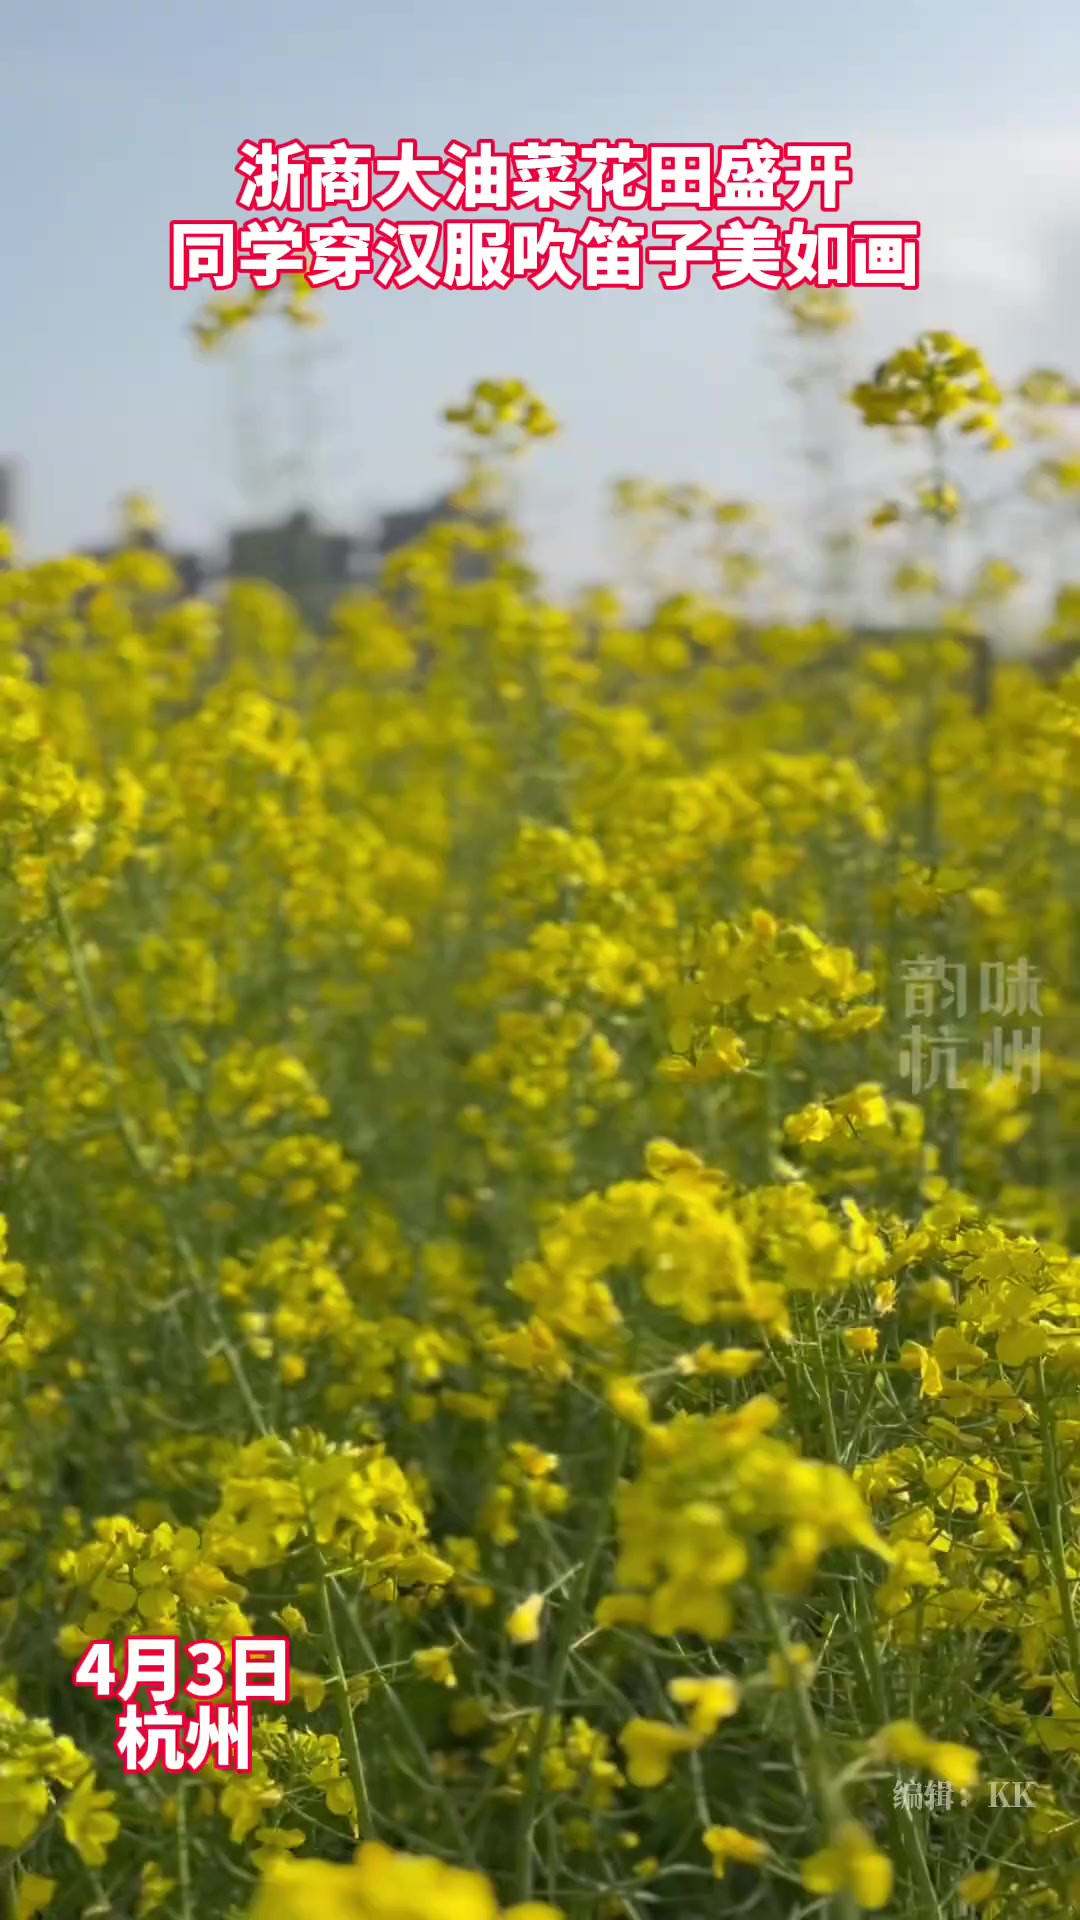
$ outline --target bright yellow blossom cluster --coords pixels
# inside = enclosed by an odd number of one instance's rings
[[[857,384],[851,396],[867,424],[936,430],[950,420],[966,435],[982,435],[991,451],[1009,447],[1010,439],[1001,429],[997,418],[1003,395],[991,377],[979,352],[945,331],[931,331],[921,335],[911,347],[900,349],[879,367],[872,380]]]

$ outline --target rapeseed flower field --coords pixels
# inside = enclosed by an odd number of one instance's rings
[[[694,1920],[712,1914],[1021,1918],[1080,1905],[1080,1299],[1076,965],[1080,902],[1080,677],[999,662],[987,699],[972,698],[973,599],[942,602],[933,629],[866,646],[832,622],[762,623],[739,612],[741,508],[680,494],[671,512],[718,528],[731,592],[669,596],[641,626],[612,591],[567,608],[547,602],[511,526],[463,519],[392,558],[379,592],[346,596],[324,635],[268,585],[235,584],[221,604],[179,600],[160,554],[6,564],[0,580],[0,1911],[53,1920]],[[88,1648],[144,1637],[227,1646],[248,1636],[289,1636],[292,1697],[254,1709],[250,1767],[124,1767],[114,1702],[72,1682]],[[874,517],[945,541],[959,510],[951,447],[1000,448],[1011,411],[974,349],[938,333],[900,351],[853,391],[869,429],[924,436],[930,479]],[[451,416],[470,445],[470,495],[556,423],[526,387],[486,381]],[[1044,373],[1015,402],[1045,415],[1076,397]],[[1039,485],[1065,498],[1080,464],[1042,454]],[[462,582],[461,549],[481,549],[485,577]],[[801,318],[827,332],[836,314],[819,300]],[[993,1060],[995,1017],[1016,1070]]]

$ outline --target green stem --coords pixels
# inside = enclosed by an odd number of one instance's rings
[[[335,1699],[346,1765],[355,1800],[354,1832],[366,1838],[374,1837],[375,1826],[345,1670],[333,1615],[329,1582],[321,1552],[312,1533],[312,1545],[316,1563],[321,1618],[328,1649],[332,1673],[331,1690]]]
[[[78,935],[61,894],[54,887],[52,901],[56,923],[69,960],[85,1021],[99,1062],[112,1092],[115,1123],[132,1167],[152,1195],[169,1230],[182,1267],[205,1308],[255,1430],[265,1438],[270,1431],[248,1378],[240,1355],[229,1336],[217,1301],[206,1283],[191,1245],[174,1220],[167,1200],[158,1187],[143,1152],[137,1128],[125,1109],[120,1091],[120,1074],[97,1006]],[[362,1833],[371,1835],[374,1825],[349,1693],[333,1616],[326,1570],[309,1515],[309,1530],[317,1565],[320,1606],[332,1667],[332,1690],[336,1699],[346,1763]],[[184,1907],[184,1920],[189,1920],[190,1901]]]
[[[779,1102],[773,1028],[767,1025],[764,1032],[762,1051],[762,1097],[761,1180],[763,1184],[769,1185],[775,1177],[774,1142],[778,1122]]]
[[[912,1809],[905,1803],[899,1809],[894,1805],[888,1809],[890,1833],[904,1859],[922,1902],[917,1912],[923,1912],[933,1920],[938,1920],[940,1909],[937,1893],[930,1875],[922,1840]],[[856,1568],[855,1624],[858,1648],[868,1680],[879,1725],[886,1726],[892,1717],[866,1586],[865,1574],[861,1565]]]
[[[229,1336],[217,1302],[207,1284],[192,1246],[174,1218],[171,1207],[155,1180],[142,1146],[138,1130],[125,1107],[120,1089],[120,1073],[96,1001],[80,941],[65,902],[57,887],[51,884],[51,900],[58,931],[67,954],[87,1029],[98,1061],[111,1091],[114,1121],[132,1169],[156,1205],[169,1232],[180,1265],[210,1319],[220,1349],[225,1358],[255,1431],[265,1438],[270,1430],[246,1374],[241,1357]]]
[[[835,1831],[851,1819],[843,1792],[831,1769],[824,1741],[803,1678],[792,1656],[789,1641],[778,1612],[770,1597],[762,1591],[760,1599],[776,1650],[787,1670],[796,1731],[796,1750],[805,1768],[827,1844],[831,1843]],[[839,1920],[858,1920],[859,1910],[850,1889],[844,1888],[836,1895],[835,1908]]]
[[[430,1752],[397,1688],[389,1685],[385,1690],[385,1697],[425,1775],[430,1793],[440,1798],[464,1864],[473,1864],[474,1848],[449,1791],[433,1769]],[[375,1672],[380,1666],[376,1653],[359,1617],[359,1608],[350,1605],[329,1581],[331,1593],[336,1595],[346,1614],[363,1657]]]
[[[574,1642],[581,1624],[593,1578],[605,1541],[611,1504],[617,1486],[629,1438],[629,1429],[620,1425],[615,1436],[606,1485],[597,1502],[585,1549],[561,1616],[559,1631],[529,1757],[517,1827],[516,1856],[518,1897],[524,1904],[533,1898],[535,1868],[533,1834],[537,1813],[545,1748],[558,1705]]]
[[[809,1299],[811,1330],[811,1361],[825,1433],[827,1459],[834,1465],[841,1465],[841,1456],[830,1380],[823,1347],[817,1299],[812,1292]]]
[[[1075,1704],[1080,1705],[1080,1640],[1075,1611],[1074,1588],[1067,1568],[1062,1516],[1068,1496],[1063,1479],[1052,1410],[1046,1386],[1044,1363],[1040,1358],[1038,1404],[1040,1437],[1049,1498],[1051,1541],[1051,1560],[1071,1669]]]
[[[866,1587],[865,1571],[857,1563],[854,1616],[856,1646],[866,1676],[879,1726],[885,1726],[892,1717]],[[905,1805],[902,1809],[889,1808],[889,1825],[893,1843],[902,1854],[923,1902],[920,1911],[936,1920],[940,1909],[912,1809]],[[816,1299],[811,1295],[811,1312],[813,1365],[824,1418],[828,1457],[833,1465],[842,1465],[841,1456],[827,1365],[822,1345]]]
[[[180,1909],[182,1920],[193,1920],[190,1859],[187,1817],[187,1784],[181,1781],[178,1786],[177,1801],[177,1851]]]

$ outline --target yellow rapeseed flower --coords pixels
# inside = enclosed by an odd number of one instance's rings
[[[545,1600],[543,1595],[535,1592],[516,1606],[508,1617],[506,1630],[513,1645],[522,1646],[533,1644],[539,1639]]]
[[[662,1785],[668,1777],[674,1760],[678,1755],[695,1750],[701,1746],[704,1736],[700,1733],[649,1719],[639,1718],[631,1721],[622,1730],[619,1740],[627,1759],[627,1775],[633,1785],[644,1788]]]
[[[894,1873],[891,1861],[874,1843],[867,1831],[858,1822],[844,1822],[836,1829],[828,1846],[805,1861],[801,1870],[802,1883],[807,1892],[824,1896],[847,1891],[863,1911],[877,1912],[888,1904],[893,1891]]]
[[[704,1843],[712,1858],[713,1870],[717,1878],[723,1878],[728,1864],[733,1863],[757,1866],[768,1860],[771,1850],[767,1843],[734,1827],[714,1825],[706,1829],[703,1835]]]

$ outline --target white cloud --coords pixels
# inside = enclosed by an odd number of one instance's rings
[[[918,218],[923,224],[922,270],[924,290],[937,301],[954,288],[965,288],[996,301],[1019,314],[1041,308],[1053,290],[1055,245],[1063,229],[1074,220],[1080,179],[1080,133],[1028,130],[927,137],[909,143],[870,134],[852,140],[855,184],[844,200],[844,217]]]

